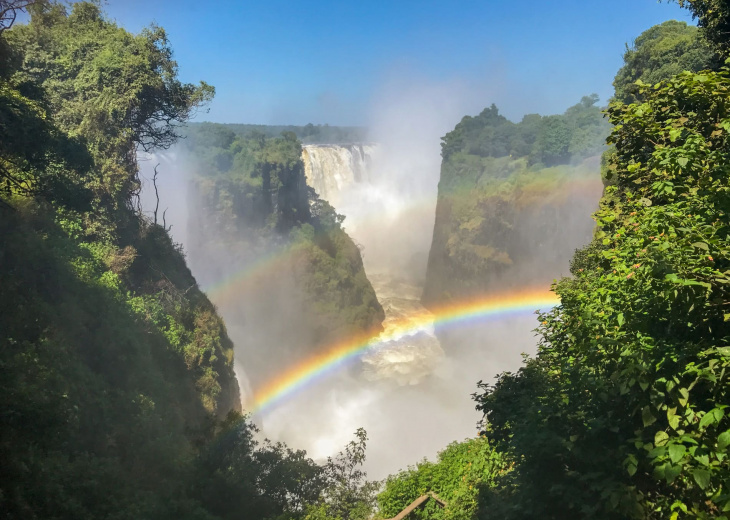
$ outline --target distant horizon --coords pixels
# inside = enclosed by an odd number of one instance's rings
[[[323,127],[355,129],[369,129],[369,125],[343,125],[333,124],[326,122],[322,123],[308,122],[304,124],[284,123],[255,123],[238,121],[221,123],[221,122],[205,120],[191,120],[185,125],[206,124],[235,125],[273,127],[305,127],[310,124],[316,127]],[[532,112],[523,114],[519,119],[514,119],[502,113],[500,107],[494,103],[500,111],[500,115],[504,116],[508,120],[513,123],[519,123],[525,116],[536,114],[542,116],[546,116],[562,114],[569,108],[577,104],[581,100],[579,99],[568,105],[564,109],[557,112],[549,113]],[[473,117],[477,115],[483,110],[492,105],[490,104],[475,112],[462,114],[462,117],[470,116]],[[604,104],[600,98],[597,104],[602,110],[608,107],[608,98]],[[594,93],[585,93],[581,98],[592,94]],[[454,127],[460,120],[454,122]]]

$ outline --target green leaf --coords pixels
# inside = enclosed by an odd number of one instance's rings
[[[678,426],[680,421],[680,417],[676,414],[676,407],[672,407],[674,408],[669,408],[667,411],[667,417],[669,424],[671,428],[676,430]]]
[[[682,465],[667,465],[665,469],[664,476],[665,480],[669,483],[672,483],[681,472],[682,470]]]
[[[709,458],[708,454],[704,453],[694,456],[694,457],[698,462],[705,466],[709,466]]]
[[[709,486],[710,482],[710,476],[711,476],[709,471],[704,469],[695,469],[692,473],[694,479],[701,489],[705,489]]]
[[[729,444],[730,446],[730,430],[729,430],[720,434],[718,437],[717,445],[720,450],[724,450]]]
[[[715,423],[719,423],[724,415],[724,410],[718,408],[714,408],[705,414],[700,421],[700,427],[704,428]]]
[[[662,431],[658,431],[655,435],[654,442],[655,445],[660,446],[664,446],[667,442],[669,438],[669,436],[666,432]]]
[[[709,247],[707,243],[703,242],[696,242],[691,245],[696,248],[706,250],[704,251],[709,251]]]
[[[679,400],[680,405],[685,406],[687,405],[689,397],[689,391],[685,388],[680,388],[679,391],[682,397]]]
[[[682,167],[684,167],[687,165],[688,161],[689,160],[685,157],[679,157],[677,160],[678,164]]]
[[[676,463],[684,457],[686,450],[684,446],[679,444],[671,444],[668,448],[669,455],[672,462]]]
[[[652,414],[649,406],[645,406],[642,411],[642,419],[644,427],[646,427],[656,422],[656,417]]]
[[[629,462],[626,467],[629,476],[633,476],[637,471],[637,466],[635,462]]]
[[[625,321],[623,313],[619,313],[617,316],[617,319],[619,327],[623,325]]]

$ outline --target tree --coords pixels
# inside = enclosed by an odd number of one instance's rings
[[[329,456],[323,470],[323,474],[326,484],[319,502],[310,508],[307,515],[307,520],[333,519],[344,520],[364,520],[370,517],[374,509],[375,503],[375,494],[379,486],[376,482],[367,482],[367,474],[361,468],[365,460],[367,433],[363,428],[358,428],[355,433],[355,440],[351,441],[344,449],[333,458]]]
[[[6,30],[11,28],[16,20],[18,12],[26,9],[30,6],[35,3],[35,0],[0,0],[0,36]]]
[[[713,43],[722,57],[726,58],[730,57],[730,7],[725,0],[677,0],[680,6],[689,9],[692,13],[694,18],[698,19],[699,26],[703,31],[707,39]]]
[[[571,128],[567,121],[561,116],[547,116],[541,119],[540,131],[535,146],[538,156],[544,164],[550,166],[567,162],[570,158],[569,149],[572,138],[572,133]]]
[[[93,161],[79,138],[72,138],[56,127],[40,104],[25,97],[5,80],[0,79],[0,192],[7,194],[18,194],[28,196],[36,196],[78,209],[87,208],[90,202],[90,192],[84,188],[83,183],[87,178]]]
[[[434,493],[447,504],[444,510],[432,502],[412,514],[418,519],[438,519],[442,518],[458,520],[475,517],[480,504],[480,495],[488,493],[496,477],[506,470],[501,454],[495,451],[486,437],[479,437],[461,442],[455,442],[439,453],[436,463],[424,460],[416,465],[387,478],[377,498],[380,515],[389,518],[395,516],[416,499],[429,493]]]
[[[244,511],[248,517],[260,519],[300,514],[306,505],[316,501],[324,486],[323,469],[312,461],[303,450],[292,450],[282,443],[272,443],[267,440],[260,444],[253,436],[258,431],[248,418],[232,413],[222,425],[216,439],[203,452],[198,462],[199,474],[195,494],[207,509],[223,519],[238,519]]]
[[[196,108],[213,98],[214,89],[202,81],[198,86],[180,82],[177,75],[177,66],[165,32],[162,28],[153,26],[136,35],[132,35],[106,19],[98,6],[90,1],[72,4],[70,12],[57,2],[39,2],[31,7],[31,21],[29,25],[16,27],[5,33],[10,47],[24,56],[21,67],[10,79],[19,92],[44,106],[60,130],[83,139],[94,157],[95,174],[86,184],[95,194],[94,203],[97,210],[108,212],[127,209],[140,187],[136,162],[136,149],[168,148],[179,136],[179,126],[191,116]]]
[[[632,46],[627,48],[624,54],[624,65],[617,73],[614,80],[615,98],[624,103],[637,102],[638,87],[634,84],[638,80],[650,84],[665,80],[685,70],[696,72],[714,67],[716,57],[710,43],[697,27],[689,26],[684,22],[670,20],[648,29],[635,39]]]

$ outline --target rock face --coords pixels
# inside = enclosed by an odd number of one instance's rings
[[[428,307],[515,288],[525,288],[538,284],[545,286],[553,279],[568,273],[568,263],[574,250],[590,241],[593,223],[590,217],[597,206],[602,190],[600,162],[609,128],[597,104],[598,96],[594,94],[583,98],[563,114],[546,116],[527,114],[518,124],[508,121],[493,104],[476,116],[465,116],[442,140],[442,161],[432,245],[429,256],[423,302]]]
[[[555,278],[568,273],[568,263],[574,250],[590,241],[593,225],[590,215],[596,208],[602,189],[597,158],[589,159],[576,166],[559,166],[537,170],[528,168],[525,160],[477,158],[456,154],[443,162],[432,245],[429,256],[423,302],[428,307],[485,294],[540,284],[547,285]]]
[[[189,189],[188,254],[194,271],[223,316],[236,348],[237,372],[243,382],[244,405],[253,405],[249,398],[284,369],[296,365],[320,349],[347,337],[382,331],[383,311],[365,274],[359,249],[341,227],[339,215],[306,184],[301,146],[293,135],[264,139],[229,136],[232,147],[217,146],[217,141],[203,140],[200,133],[207,129],[202,126],[191,140],[189,158],[196,171]],[[230,159],[220,160],[230,148],[238,150]],[[205,147],[195,148],[195,142],[205,142]],[[213,161],[206,160],[212,153],[217,159]]]

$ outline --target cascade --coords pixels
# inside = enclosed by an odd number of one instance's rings
[[[336,208],[340,201],[340,194],[355,183],[368,183],[371,162],[377,146],[366,144],[355,144],[353,145],[304,145],[302,155],[308,184],[313,187],[322,199],[326,200]]]
[[[336,211],[346,217],[343,225],[348,234],[362,247],[365,270],[385,313],[384,335],[388,335],[395,327],[411,322],[424,323],[423,317],[433,317],[420,303],[422,288],[418,282],[409,278],[408,268],[401,265],[394,265],[383,251],[387,243],[407,243],[405,237],[408,232],[406,221],[399,218],[408,212],[409,203],[398,191],[397,186],[377,176],[378,145],[368,144],[347,145],[304,145],[302,154],[307,182],[321,198],[328,201]],[[388,379],[401,384],[416,384],[435,369],[444,354],[434,332],[432,320],[425,320],[426,325],[422,325],[409,335],[374,348],[363,356],[364,377],[370,380]]]

